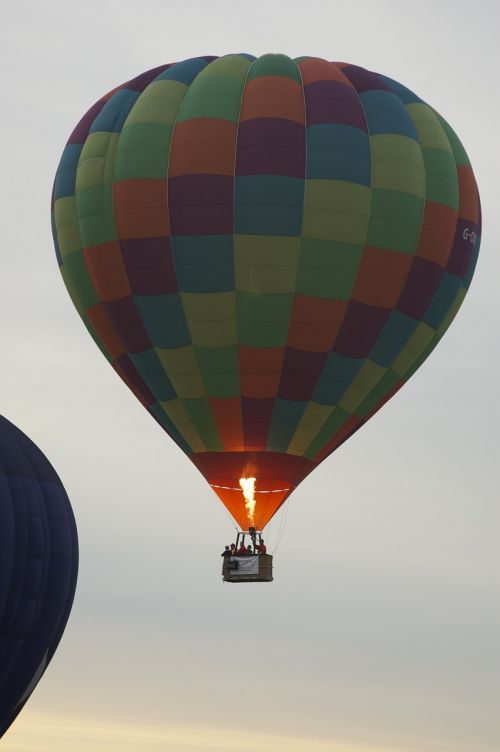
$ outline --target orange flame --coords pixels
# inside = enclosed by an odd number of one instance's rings
[[[245,502],[245,506],[250,526],[254,526],[254,519],[256,502],[254,494],[255,494],[255,489],[256,477],[250,477],[246,478],[244,477],[239,479],[239,484],[242,489]]]

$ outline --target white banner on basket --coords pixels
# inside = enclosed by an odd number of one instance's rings
[[[249,555],[251,556],[239,557],[231,557],[231,561],[238,562],[238,568],[231,572],[232,576],[245,575],[258,575],[259,571],[259,557],[256,555]]]

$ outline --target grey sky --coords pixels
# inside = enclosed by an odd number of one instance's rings
[[[498,36],[500,17],[497,2],[295,2],[114,2],[17,2],[3,8],[1,53],[4,74],[1,155],[2,254],[1,305],[3,366],[0,376],[1,412],[27,432],[52,460],[70,495],[79,526],[81,567],[74,610],[54,662],[2,746],[8,752],[57,751],[65,732],[72,738],[72,751],[125,749],[118,730],[128,728],[129,749],[204,750],[292,750],[290,737],[297,736],[297,752],[374,752],[378,748],[400,752],[497,752],[500,746],[500,574],[498,479],[498,296],[500,227],[498,207]],[[53,176],[67,136],[88,106],[114,86],[155,65],[196,55],[237,52],[307,54],[356,63],[398,79],[438,109],[456,130],[470,155],[482,198],[484,230],[476,276],[460,313],[438,348],[409,384],[370,422],[307,479],[292,497],[272,585],[240,589],[220,584],[220,548],[231,541],[235,529],[205,481],[138,403],[99,353],[74,310],[59,275],[50,234],[49,200]],[[269,534],[275,541],[279,514]]]

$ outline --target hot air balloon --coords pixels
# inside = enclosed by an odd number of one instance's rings
[[[76,585],[78,565],[78,545],[76,525],[70,503],[62,484],[48,460],[32,441],[4,417],[0,417],[0,738],[5,733],[25,704],[47,667],[59,643],[71,610]]]
[[[391,398],[431,353],[460,307],[472,278],[479,248],[481,204],[468,157],[453,130],[434,109],[397,81],[354,65],[309,57],[231,55],[200,57],[158,67],[110,91],[87,112],[71,134],[57,170],[53,194],[53,231],[58,261],[66,287],[89,332],[121,378],[202,473],[243,531],[263,528],[300,482]]]

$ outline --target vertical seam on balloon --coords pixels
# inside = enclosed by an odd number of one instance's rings
[[[373,186],[373,174],[372,153],[369,124],[363,104],[355,87],[334,61],[330,61],[329,64],[335,67],[340,74],[346,81],[347,85],[351,87],[355,94],[362,111],[365,122],[369,150],[370,166],[370,188],[366,226],[363,243],[361,244],[362,250],[352,288],[354,287],[361,263],[363,252],[366,244],[371,213],[371,209]],[[343,314],[340,320],[335,339],[329,351],[328,355],[333,351],[347,313],[348,307],[352,297],[346,301],[346,306]],[[301,456],[305,457],[310,447],[326,423],[326,420],[308,444]],[[316,383],[318,383],[325,373],[328,357],[319,376]],[[325,444],[324,444],[311,460],[317,464],[319,463],[314,459],[324,448]],[[336,432],[338,433],[351,416],[350,412],[348,417]],[[332,407],[337,407],[337,404]]]
[[[305,96],[305,87],[303,77],[298,63],[294,60],[292,60],[296,67],[300,78],[304,116],[304,172],[302,198],[301,221],[299,240],[299,244],[292,295],[291,309],[289,315],[286,339],[284,345],[284,351],[280,374],[280,378],[278,384],[278,392],[276,395],[270,422],[268,428],[268,432],[266,442],[266,451],[271,451],[268,449],[269,439],[273,423],[274,412],[276,408],[276,400],[280,399],[279,395],[281,383],[284,373],[284,368],[286,360],[286,350],[288,345],[292,323],[294,303],[297,292],[297,281],[300,269],[300,262],[302,246],[304,217],[304,209],[307,177],[308,173],[307,125],[307,112]],[[283,450],[286,455],[292,439],[295,433],[297,426],[295,428],[288,440],[287,447]],[[307,402],[302,412],[302,416],[307,406]]]
[[[208,395],[205,383],[201,374],[201,369],[196,355],[191,332],[189,328],[179,285],[174,253],[172,229],[170,221],[169,180],[169,174],[170,160],[175,129],[182,104],[189,91],[190,85],[191,87],[202,71],[206,70],[214,60],[212,60],[205,65],[192,79],[186,89],[177,109],[174,121],[172,125],[172,133],[167,157],[166,172],[167,208],[167,213],[172,254],[172,262],[178,290],[179,300],[184,316],[186,327],[190,337],[193,356],[197,365],[197,369],[204,386],[205,394],[202,399],[206,400],[210,409],[221,447],[223,446],[216,421],[209,402]],[[191,417],[184,406],[181,401],[181,404],[195,432],[198,436],[205,451],[209,451],[206,445],[206,441],[198,431]],[[198,454],[194,450],[191,446],[191,454]],[[197,58],[202,60],[204,58]]]
[[[458,172],[458,165],[456,160],[455,151],[444,126],[443,125],[443,121],[452,130],[446,121],[429,105],[427,105],[432,112],[436,117],[442,132],[449,146],[455,167],[456,180],[457,178],[458,199],[457,214],[455,224],[455,230],[450,250],[448,255],[447,264],[453,251],[458,226],[460,219],[460,184]],[[435,347],[446,331],[446,329],[440,336],[438,333],[438,329],[431,327],[434,331],[433,337],[426,347],[429,347],[435,339],[432,349]],[[434,301],[442,280],[441,278],[440,282],[426,309],[422,320],[424,319]],[[409,368],[405,370],[401,377],[406,381],[406,374],[412,371],[415,362],[420,357],[422,353],[419,353],[412,363]],[[446,274],[446,267],[444,267],[443,276]],[[460,292],[460,288],[457,292],[457,296]],[[412,373],[408,378],[411,378]],[[451,320],[449,326],[452,322]]]
[[[191,452],[193,451],[189,441],[185,437],[182,431],[166,413],[162,408],[164,418],[164,422],[160,423],[163,430],[178,444],[176,439],[167,426],[171,424],[182,439]],[[140,95],[130,110],[129,115],[133,110],[136,103],[140,100],[140,96],[148,89],[150,85],[157,81],[159,77],[168,69],[174,69],[175,66],[186,61],[179,61],[165,67],[140,93]],[[173,136],[173,132],[175,121],[172,127],[172,131],[167,158],[166,169],[167,212],[170,232],[170,220],[168,204],[168,167],[170,159],[170,154]],[[179,399],[177,392],[172,383],[170,378],[163,365],[159,360],[158,355],[154,352],[155,356],[158,361],[166,378],[175,394],[177,399]],[[121,248],[121,239],[117,229],[117,241],[119,246],[122,259],[123,261],[123,254]],[[177,290],[179,289],[175,265],[172,252],[172,263],[176,280]],[[125,274],[129,283],[132,297],[133,297],[132,288],[130,284],[130,279],[124,263],[123,265]],[[116,228],[114,195],[113,191],[113,200],[112,204],[113,210],[113,220]],[[155,351],[148,333],[146,331],[150,345],[149,349]],[[146,409],[150,412],[154,419],[158,421],[157,416],[152,413],[149,405]],[[188,90],[188,85],[183,96],[179,103],[178,112],[182,101]],[[126,121],[125,121],[119,135],[118,142],[121,138]],[[155,403],[160,403],[152,389],[150,390],[155,398]],[[132,364],[142,380],[144,380],[133,362]],[[192,423],[190,417],[186,414],[191,425]],[[198,436],[198,434],[193,424],[193,429]],[[129,356],[125,347],[124,352]],[[182,445],[180,448],[185,451]],[[170,242],[171,240],[171,231],[170,233]]]
[[[241,110],[246,86],[251,68],[255,59],[250,62],[244,78],[242,84],[238,113],[238,117],[236,123],[236,131],[234,148],[233,169],[232,206],[232,244],[233,266],[234,304],[234,322],[236,337],[236,343],[235,343],[237,362],[237,371],[239,386],[239,406],[240,428],[242,440],[242,451],[246,451],[243,415],[243,409],[241,389],[241,375],[239,363],[238,324],[238,314],[236,282],[235,234],[235,212],[236,190],[236,165],[238,140]]]
[[[26,515],[28,529],[27,532],[29,546],[30,526],[30,521],[35,518],[41,518],[45,523],[48,528],[48,521],[47,508],[42,488],[34,464],[15,434],[11,437],[13,442],[17,446],[20,452],[31,469],[35,480],[43,511],[41,517],[36,515],[30,514]],[[31,621],[28,632],[31,631],[39,616],[42,601],[46,590],[48,578],[48,572],[50,568],[50,542],[44,530],[45,543],[48,547],[48,555],[41,560],[47,560],[48,564],[47,569],[44,568],[43,587],[43,591],[39,592],[37,600],[38,601],[35,615]],[[25,587],[24,583],[29,557],[29,549],[25,558],[22,576],[23,583],[15,619],[18,617],[21,604],[27,599],[25,593]],[[16,656],[22,652],[27,637],[26,633],[21,639],[16,651]],[[24,491],[27,479],[20,476],[16,476],[22,483]],[[12,478],[8,478],[10,490],[13,499],[11,482]],[[22,707],[16,707],[14,719]],[[38,449],[28,436],[26,437],[33,446]],[[16,532],[18,527],[16,516],[14,515],[16,522]],[[15,425],[16,431],[20,430]]]
[[[232,212],[233,244],[234,293],[235,299],[235,318],[236,340],[236,348],[238,360],[238,369],[241,424],[241,431],[243,447],[242,450],[247,452],[243,411],[243,399],[241,381],[241,375],[239,351],[239,341],[238,324],[239,320],[238,313],[238,301],[236,279],[236,259],[235,248],[236,244],[235,219],[236,195],[236,165],[238,145],[241,111],[247,84],[251,69],[257,58],[255,58],[250,64],[247,70],[243,83],[240,100],[236,133],[234,153],[233,182],[233,201]]]
[[[396,309],[404,289],[409,278],[417,257],[416,253],[418,246],[423,225],[426,207],[426,201],[427,197],[426,188],[426,177],[425,162],[422,147],[418,138],[417,143],[420,151],[422,162],[422,167],[424,172],[423,189],[423,201],[419,229],[416,238],[412,259],[410,264],[404,281],[401,287],[401,291],[395,304],[392,309],[391,313]],[[406,342],[388,367],[383,366],[385,370],[376,383],[363,399],[362,402],[371,395],[377,385],[384,376],[390,369],[392,364],[407,343]],[[391,91],[398,99],[411,122],[415,126],[413,118],[403,102],[397,92],[391,89]],[[366,359],[371,358],[373,352],[380,338],[388,325],[388,320],[387,320],[378,336],[376,341],[372,347]],[[381,78],[378,73],[376,78]],[[390,84],[385,82],[390,88]],[[418,132],[415,128],[418,137]]]
[[[78,545],[77,543],[76,556],[76,573],[73,569],[73,556],[71,556],[72,574],[67,592],[73,591],[69,605],[64,598],[61,604],[60,598],[56,601],[62,605],[62,609],[49,645],[45,653],[45,665],[36,682],[32,687],[28,684],[16,706],[10,724],[15,719],[41,679],[59,643],[65,628],[73,602],[78,570]],[[34,463],[16,434],[18,432],[41,457],[44,462],[53,470],[55,476],[53,484],[62,490],[74,522],[74,517],[69,499],[61,482],[55,470],[48,459],[34,442],[20,430],[17,426],[13,426],[15,430],[11,438],[32,470],[41,499],[46,526],[50,528],[48,510],[45,495],[44,481],[40,479]],[[46,542],[48,549],[48,554],[45,558],[48,562],[48,567],[44,579],[44,594],[38,597],[39,605],[32,623],[31,628],[40,614],[41,607],[47,587],[48,574],[52,561],[52,550],[50,536],[46,536]],[[15,653],[19,654],[24,646],[25,639],[24,637]],[[11,490],[11,497],[13,498],[10,476],[6,476]],[[28,479],[17,476],[19,480],[23,480],[23,486]],[[76,534],[76,521],[71,535]],[[38,518],[31,514],[27,519]],[[17,528],[16,517],[13,513],[14,522]]]
[[[108,315],[106,310],[99,299],[98,295],[85,262],[84,251],[84,246],[82,238],[80,219],[77,207],[77,197],[76,180],[81,161],[84,146],[90,134],[90,130],[95,120],[88,127],[89,128],[82,144],[82,152],[80,153],[75,173],[75,191],[74,195],[75,201],[75,211],[81,247],[82,258],[86,268],[89,281],[93,288],[101,311],[121,345],[125,354],[130,358],[127,350],[122,339]],[[108,131],[101,131],[108,134],[108,139],[104,159],[105,163],[108,157],[111,139],[109,137],[112,133]],[[112,199],[111,208],[113,221],[116,231],[116,223],[114,213],[114,202]],[[116,94],[125,88],[125,84],[114,90],[113,94]],[[114,367],[118,359],[112,357],[111,362]],[[111,97],[105,101],[104,107],[113,98]],[[112,187],[113,183],[111,178],[110,188],[113,196]],[[88,319],[87,311],[82,307],[84,313]],[[100,187],[104,187],[104,182],[100,182]],[[96,336],[99,341],[100,338],[96,331]],[[118,232],[117,239],[119,244]]]
[[[405,382],[416,372],[412,371],[415,363],[426,349],[430,346],[432,351],[441,338],[438,334],[438,330],[433,327],[429,327],[433,329],[434,333],[430,341],[418,355],[412,360],[411,365],[398,377]],[[457,182],[458,204],[460,200],[460,186],[455,155],[452,145],[442,124],[440,116],[435,111],[432,107],[424,103],[432,112],[435,115],[442,133],[450,147],[451,153],[455,167],[455,171]],[[425,317],[435,298],[436,294],[439,290],[442,280],[446,271],[446,266],[443,269],[443,275],[422,317],[416,324],[424,322]],[[457,206],[457,214],[455,222],[455,229],[448,256],[448,260],[453,250],[458,224],[460,218],[459,205]],[[394,363],[399,354],[392,360],[390,368]],[[410,376],[406,377],[409,372]],[[423,224],[423,216],[422,218],[422,226]]]

